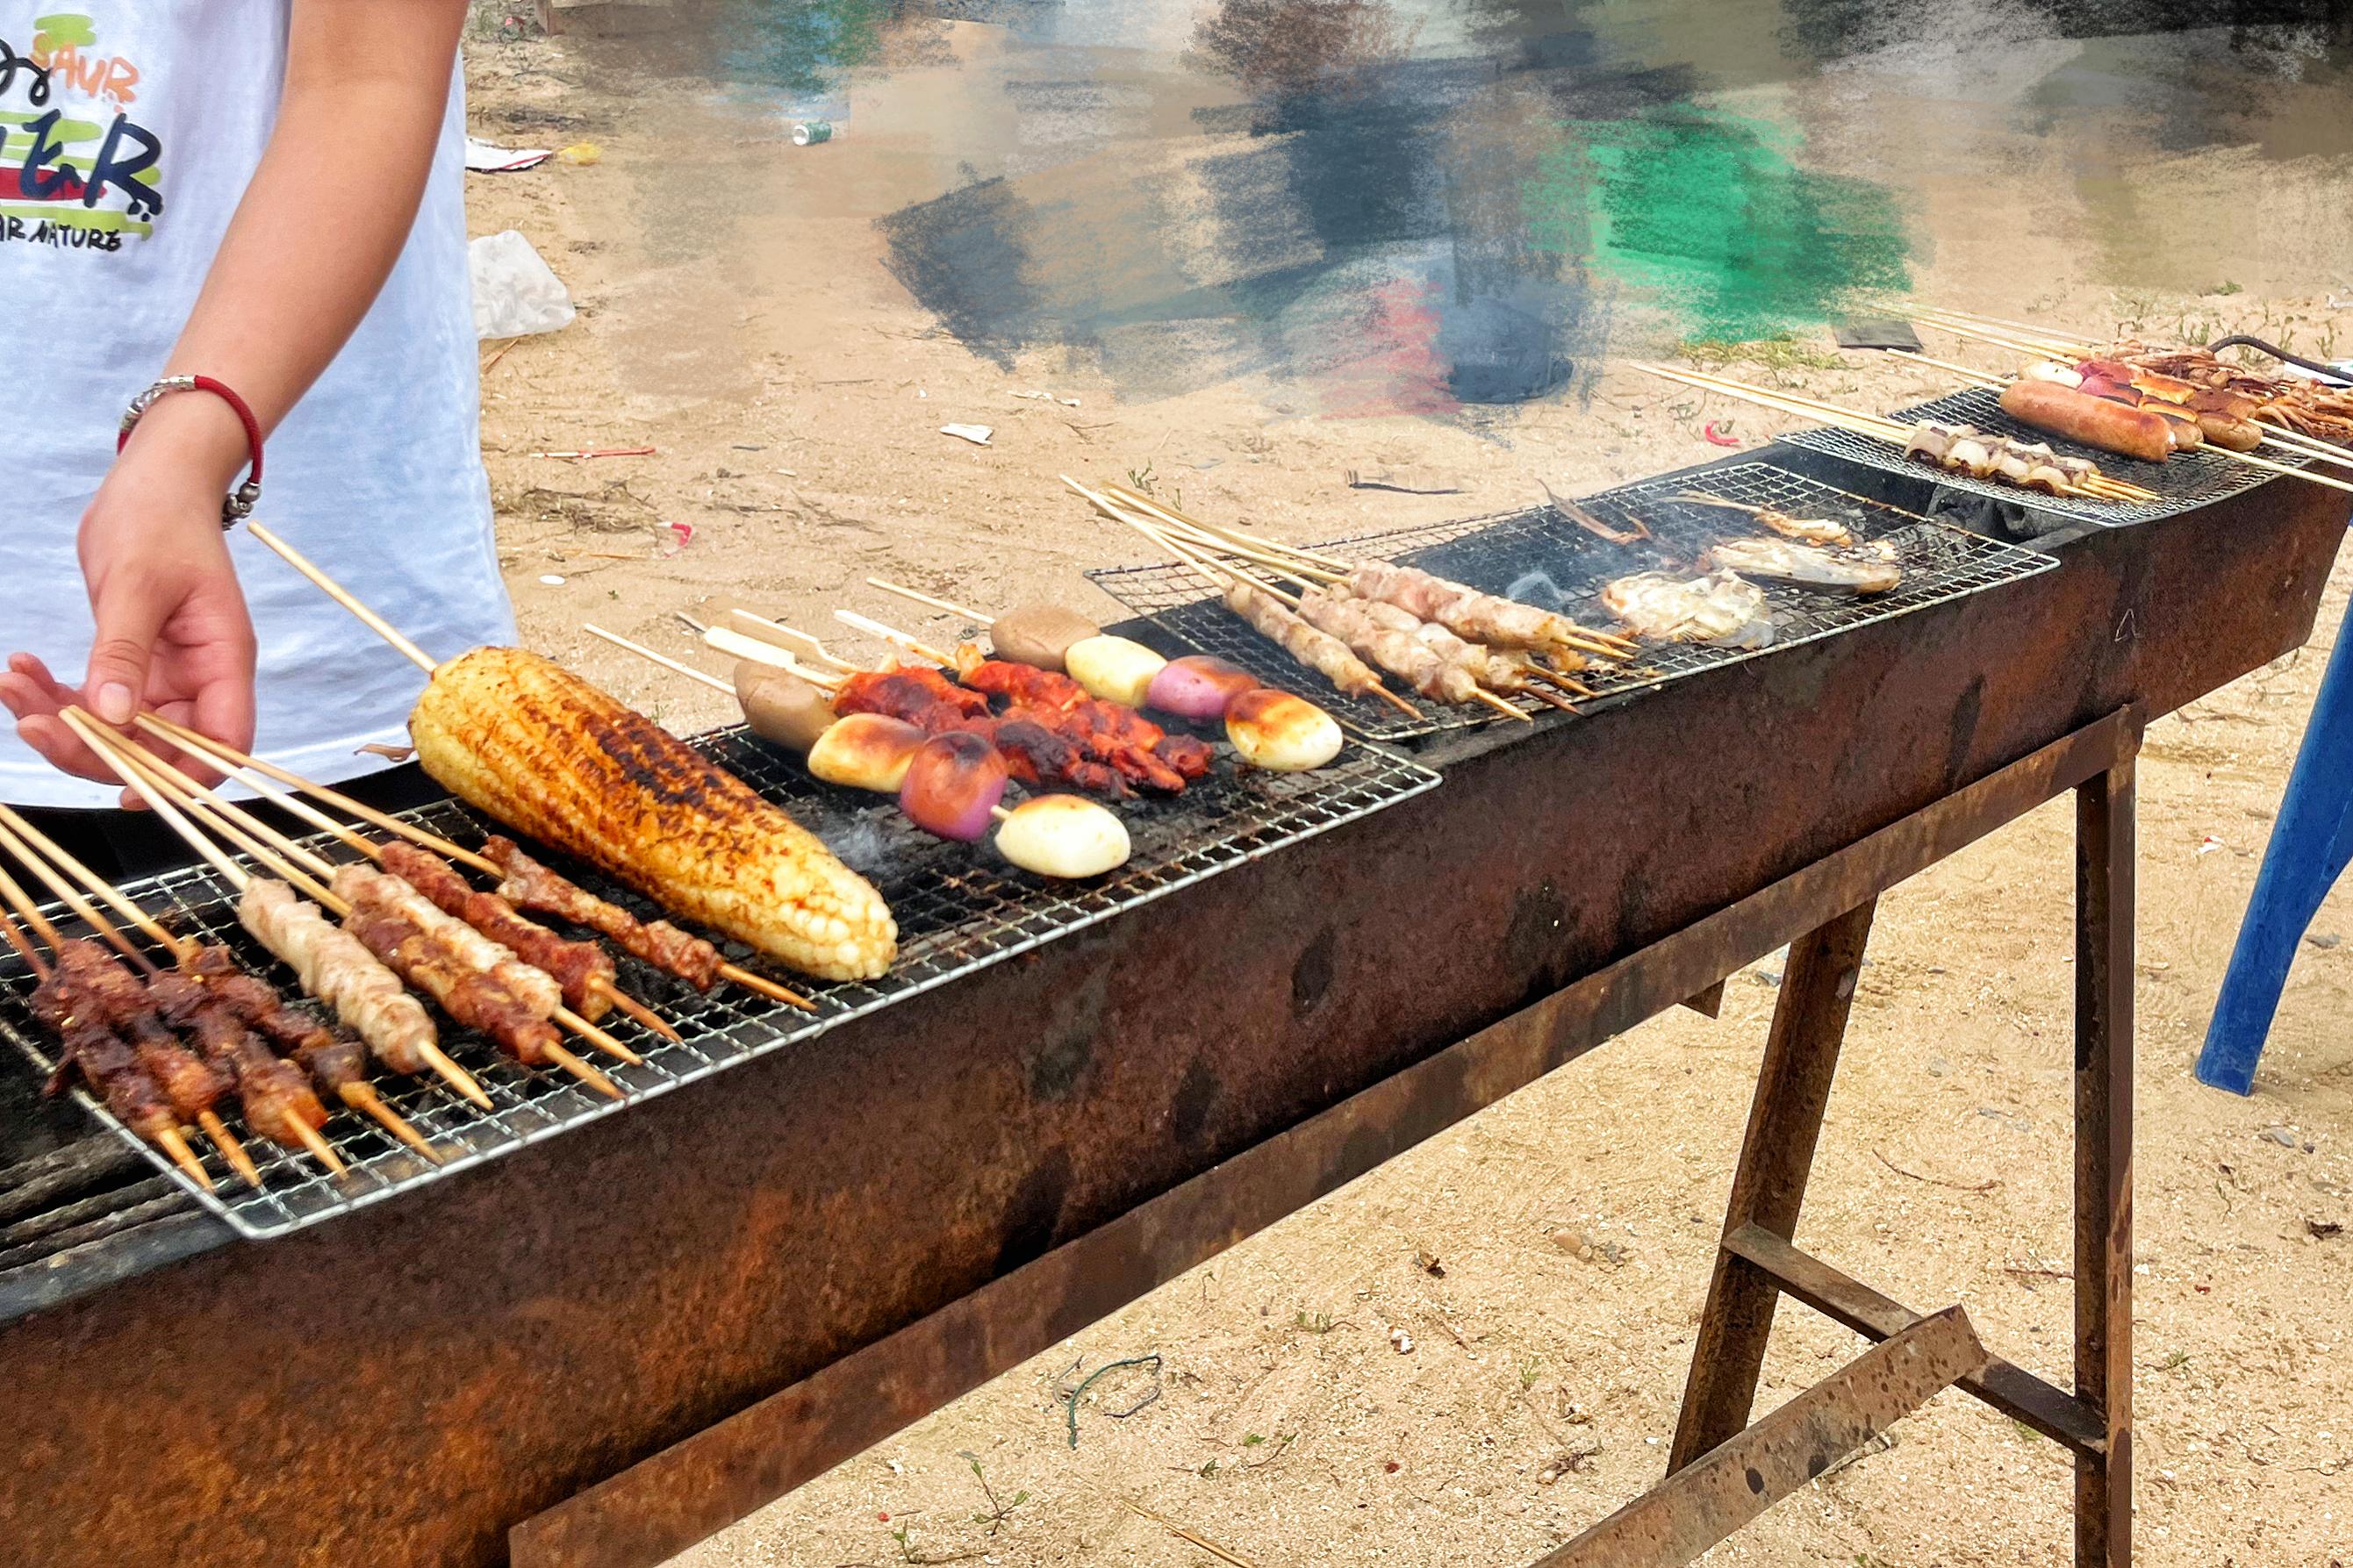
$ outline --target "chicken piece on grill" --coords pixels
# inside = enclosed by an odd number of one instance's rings
[[[982,658],[976,649],[968,644],[958,647],[959,679],[968,689],[1008,698],[1014,706],[1060,712],[1092,699],[1084,687],[1066,674],[1029,665]]]
[[[47,1092],[57,1093],[78,1074],[117,1120],[143,1140],[153,1144],[177,1131],[179,1121],[162,1090],[139,1066],[133,1047],[111,1028],[60,972],[55,970],[37,985],[31,1003],[35,1017],[58,1033],[61,1043],[58,1073],[53,1076]]]
[[[495,835],[483,845],[483,857],[500,867],[505,875],[497,891],[519,908],[534,910],[601,933],[628,952],[706,993],[718,984],[724,960],[716,946],[664,921],[641,921],[630,912],[587,891],[527,855],[509,838]]]
[[[872,980],[887,971],[896,953],[896,926],[880,894],[783,811],[645,717],[543,658],[515,648],[478,648],[438,666],[411,715],[410,727],[425,771],[468,803],[552,847],[592,863],[688,919],[720,931],[808,973],[830,980]]]
[[[419,847],[396,839],[381,848],[381,864],[444,911],[513,953],[525,963],[552,975],[559,984],[565,1005],[593,1023],[607,1015],[613,1005],[612,988],[617,972],[612,960],[593,943],[569,940],[527,920],[503,896],[474,889],[447,860]]]
[[[958,685],[947,679],[939,670],[922,667],[909,667],[877,672],[860,671],[850,674],[834,697],[836,713],[878,712],[915,723],[915,715],[934,704],[944,704],[966,716],[983,717],[990,713],[989,700],[985,692]]]
[[[1123,777],[1109,765],[1093,759],[1083,747],[1061,732],[1017,713],[999,718],[964,718],[958,726],[987,737],[1005,760],[1011,777],[1032,786],[1061,784],[1116,799],[1129,797],[1133,793]]]
[[[181,995],[184,988],[216,1000],[279,1052],[305,1068],[321,1089],[342,1097],[346,1087],[364,1082],[368,1053],[366,1044],[347,1027],[331,1027],[287,1002],[273,985],[243,971],[225,945],[212,943],[201,945],[185,957],[179,970],[158,976],[152,986],[159,997]],[[167,1014],[176,1005],[165,1002]]]
[[[553,1026],[528,1003],[499,984],[490,974],[469,967],[458,949],[418,924],[412,912],[387,901],[353,910],[345,921],[346,929],[394,970],[434,999],[452,1019],[490,1037],[503,1052],[527,1066],[543,1066],[551,1060],[546,1047],[562,1043]]]

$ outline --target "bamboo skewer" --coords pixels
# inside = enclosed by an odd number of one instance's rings
[[[265,526],[248,519],[245,522],[246,531],[281,557],[297,571],[429,675],[439,666],[417,645],[325,574],[301,552]]]
[[[847,609],[836,609],[833,614],[836,619],[946,668],[955,668],[955,658],[909,635],[889,627],[879,622]]]
[[[732,683],[591,623],[583,623],[583,629],[589,634],[715,689],[733,695],[734,689]]]
[[[869,585],[951,615],[959,616],[985,629],[994,626],[995,618],[970,608],[913,588],[874,576],[870,576],[865,581]]]
[[[861,669],[860,666],[834,655],[819,638],[773,620],[738,608],[730,612],[733,617],[754,628],[754,635],[787,647],[798,647],[807,648],[812,657],[839,669],[851,671]],[[724,628],[706,628],[706,642],[712,632],[723,632]]]
[[[150,716],[176,739],[190,742],[255,773],[259,773],[487,876],[502,879],[506,874],[501,866],[476,852],[265,760],[246,753],[158,716]],[[720,975],[736,985],[806,1011],[816,1012],[816,1005],[799,993],[729,961],[720,965]],[[592,626],[588,629],[607,640],[620,641],[613,634]],[[483,1109],[491,1108],[486,1097],[480,1101]]]

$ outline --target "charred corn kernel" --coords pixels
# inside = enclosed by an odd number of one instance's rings
[[[461,798],[528,836],[598,867],[654,899],[674,914],[733,936],[806,973],[830,980],[871,979],[884,973],[895,955],[896,925],[880,894],[780,809],[649,720],[542,657],[517,648],[475,648],[437,669],[411,716],[411,732],[426,772]]]

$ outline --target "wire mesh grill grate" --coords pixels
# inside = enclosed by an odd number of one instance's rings
[[[493,1105],[483,1112],[429,1079],[374,1078],[379,1095],[436,1145],[446,1163],[429,1165],[359,1112],[335,1108],[322,1134],[352,1169],[338,1180],[311,1160],[245,1132],[229,1102],[220,1108],[263,1173],[259,1190],[243,1189],[215,1152],[204,1161],[220,1190],[205,1194],[79,1090],[82,1105],[246,1237],[273,1237],[416,1187],[833,1027],[1409,797],[1439,784],[1437,773],[1379,749],[1353,745],[1325,769],[1293,775],[1240,769],[1222,749],[1215,770],[1175,800],[1137,800],[1120,806],[1134,852],[1121,870],[1083,883],[1055,883],[1018,870],[980,848],[934,840],[906,823],[892,803],[818,784],[776,752],[734,728],[697,740],[712,759],[791,813],[879,888],[901,926],[900,955],[890,974],[869,984],[818,984],[779,970],[774,977],[813,998],[813,1016],[725,984],[707,994],[617,952],[620,988],[659,1010],[684,1039],[666,1042],[614,1013],[602,1023],[647,1058],[641,1067],[594,1057],[627,1098],[609,1101],[561,1073],[516,1067],[479,1037],[443,1023],[443,1045],[482,1085]],[[210,868],[186,868],[126,886],[125,893],[182,936],[229,943],[250,971],[271,977],[292,998],[290,977],[238,928],[227,883]],[[12,954],[0,968],[0,1031],[45,1075],[54,1066],[26,1005],[32,977]],[[408,821],[472,848],[491,830],[467,808],[447,800],[401,814]],[[572,862],[552,859],[567,876],[649,920],[659,912],[649,901]],[[322,834],[304,841],[333,860],[351,857]],[[727,956],[757,969],[748,951],[734,943]],[[79,926],[54,907],[49,914],[71,935]]]
[[[1878,469],[2023,505],[2046,513],[2111,525],[2153,521],[2233,496],[2279,476],[2206,449],[2176,454],[2162,463],[2145,462],[2072,443],[2021,423],[2002,411],[1995,390],[1973,387],[1894,412],[1890,417],[1905,424],[1929,421],[1967,424],[1991,434],[2048,443],[2056,453],[2095,460],[2110,477],[2158,492],[2155,502],[2112,502],[2083,498],[2056,497],[1940,469],[1904,455],[1899,447],[1841,428],[1823,426],[1799,429],[1778,437],[1787,444]],[[2266,460],[2293,461],[2289,453],[2266,449]]]
[[[1614,625],[1599,600],[1605,584],[1636,571],[1689,569],[1712,544],[1756,531],[1738,511],[1674,500],[1676,493],[1696,488],[1718,499],[1841,522],[1861,541],[1889,545],[1904,575],[1897,588],[1868,598],[1777,583],[1762,583],[1777,629],[1770,648],[1739,649],[1685,643],[1647,645],[1626,668],[1597,664],[1577,675],[1599,695],[1578,705],[1588,712],[1685,676],[1893,617],[2044,571],[2056,561],[1836,489],[1769,464],[1751,462],[1688,476],[1669,475],[1608,490],[1577,504],[1620,532],[1638,520],[1651,536],[1620,544],[1586,530],[1556,506],[1341,539],[1312,547],[1342,559],[1379,558],[1411,564],[1484,591],[1558,610],[1590,628]],[[1234,662],[1267,681],[1297,689],[1309,677],[1279,648],[1226,609],[1204,575],[1187,564],[1172,563],[1090,571],[1089,579],[1189,646]],[[1359,734],[1390,741],[1508,720],[1484,708],[1455,709],[1416,698],[1423,717],[1414,720],[1378,703],[1323,689],[1308,693]],[[1543,712],[1530,699],[1518,698],[1523,711]]]

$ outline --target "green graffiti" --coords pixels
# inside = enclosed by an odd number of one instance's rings
[[[833,90],[844,72],[879,56],[881,33],[895,8],[886,0],[802,0],[780,6],[770,0],[728,0],[719,14],[723,72],[735,79],[776,88],[795,97],[816,96]]]
[[[60,49],[94,47],[96,35],[91,17],[79,14],[54,14],[36,18],[32,48],[36,54],[44,58]]]
[[[1562,254],[1584,253],[1594,271],[1672,312],[1688,336],[1743,340],[1831,320],[1855,293],[1908,289],[1910,247],[1898,203],[1888,190],[1865,181],[1810,172],[1792,163],[1798,138],[1771,123],[1684,103],[1622,121],[1572,122],[1570,142],[1523,192],[1534,243]]]

